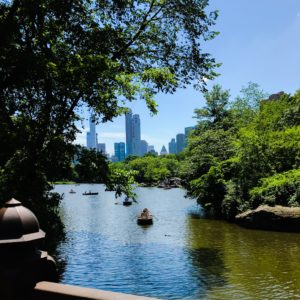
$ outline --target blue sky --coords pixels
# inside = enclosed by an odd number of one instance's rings
[[[282,91],[293,93],[300,88],[300,0],[211,0],[208,11],[218,9],[220,14],[213,29],[221,33],[214,40],[204,43],[203,49],[214,57],[223,65],[217,70],[220,75],[217,79],[208,83],[208,88],[217,83],[230,90],[232,99],[236,97],[243,86],[246,86],[249,81],[258,83],[263,90],[270,94]],[[193,117],[195,108],[201,107],[205,104],[201,93],[195,91],[191,86],[170,95],[157,95],[156,99],[159,111],[157,115],[151,116],[143,101],[137,101],[129,105],[134,114],[140,114],[142,138],[155,147],[156,151],[160,151],[164,144],[168,150],[168,142],[179,133],[184,133],[184,127],[196,125],[196,121]],[[106,143],[107,153],[113,154],[113,143],[118,142],[125,142],[125,116],[116,118],[114,122],[97,125],[98,142]],[[88,128],[88,121],[84,120],[85,127],[78,136],[76,142],[85,145],[86,141],[86,132]]]

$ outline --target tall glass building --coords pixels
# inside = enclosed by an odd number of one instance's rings
[[[132,154],[135,155],[141,156],[141,132],[140,119],[138,114],[134,114],[132,118]]]
[[[96,127],[95,122],[92,116],[89,119],[89,124],[90,130],[91,131],[87,132],[87,148],[92,149],[97,149],[97,142]]]
[[[191,126],[189,127],[185,127],[185,147],[187,146],[188,142],[188,138],[191,133],[195,128],[195,126]]]
[[[120,142],[118,143],[114,143],[114,156],[117,162],[118,161],[124,161],[125,159],[125,144],[124,142]]]
[[[132,111],[130,109],[125,116],[126,141],[126,155],[134,155],[141,156],[141,132],[140,119],[138,114],[136,114],[132,115]]]
[[[174,138],[172,138],[168,145],[170,155],[171,154],[176,154],[177,152],[177,146],[176,142]]]
[[[177,153],[179,153],[183,151],[185,147],[185,134],[180,133],[176,135],[176,143]]]
[[[126,140],[126,155],[128,156],[133,154],[132,151],[132,112],[129,108],[128,113],[125,114],[125,122]]]

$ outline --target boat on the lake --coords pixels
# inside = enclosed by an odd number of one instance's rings
[[[128,206],[132,204],[132,201],[128,200],[130,199],[126,197],[124,201],[123,200],[123,205],[126,206]]]
[[[72,194],[76,193],[77,192],[72,189],[68,192]]]
[[[153,224],[153,216],[147,208],[144,208],[140,215],[138,216],[137,220],[137,224],[140,225],[149,225]]]
[[[90,192],[85,192],[81,195],[98,195],[98,192],[94,192],[88,191]]]

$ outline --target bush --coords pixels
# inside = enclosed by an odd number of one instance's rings
[[[226,193],[224,197],[224,199],[222,203],[222,215],[225,219],[230,220],[234,220],[234,217],[239,213],[244,210],[248,209],[248,203],[244,201],[242,196],[242,192],[237,184],[232,181],[228,181],[227,183],[226,181]]]
[[[222,202],[224,198],[226,190],[222,171],[219,165],[213,166],[209,169],[209,172],[203,175],[199,178],[191,181],[190,186],[190,190],[188,195],[196,198],[198,203],[203,206],[206,211],[212,211],[217,217],[221,216],[221,210]]]
[[[260,182],[260,186],[253,188],[250,192],[250,204],[252,208],[256,208],[258,206],[262,204],[274,205],[293,206],[300,206],[300,169],[294,169],[289,171],[281,173],[276,174],[270,177],[261,179]]]

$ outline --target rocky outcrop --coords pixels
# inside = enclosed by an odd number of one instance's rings
[[[162,188],[175,188],[182,187],[182,180],[180,178],[176,177],[173,177],[165,179],[158,184],[157,187]]]
[[[300,232],[300,207],[290,207],[276,206],[272,207],[267,205],[260,205],[257,209],[253,210],[249,210],[243,213],[237,215],[235,218],[236,223],[247,228],[268,230],[281,231],[296,232]]]

